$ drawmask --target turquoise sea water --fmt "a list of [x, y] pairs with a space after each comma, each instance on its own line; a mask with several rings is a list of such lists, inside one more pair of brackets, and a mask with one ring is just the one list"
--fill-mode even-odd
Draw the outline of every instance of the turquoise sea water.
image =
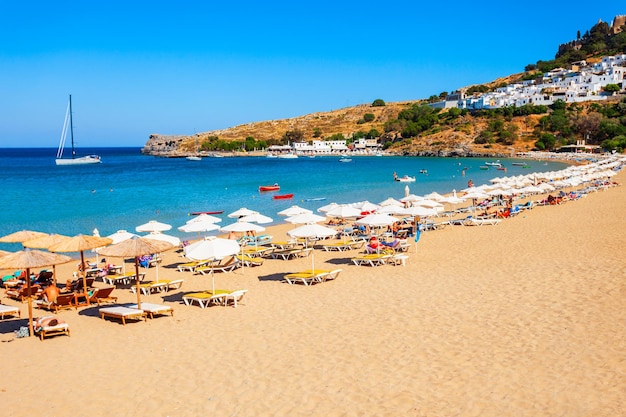
[[[0, 216], [0, 236], [24, 229], [69, 235], [90, 234], [97, 227], [103, 237], [121, 229], [135, 232], [135, 227], [150, 220], [157, 220], [174, 226], [168, 233], [185, 239], [191, 236], [175, 229], [189, 220], [189, 213], [195, 211], [224, 210], [222, 225], [230, 224], [227, 214], [241, 207], [252, 209], [271, 217], [278, 223], [284, 221], [276, 212], [295, 204], [314, 210], [330, 202], [349, 203], [366, 200], [377, 203], [389, 197], [402, 198], [407, 183], [412, 194], [423, 195], [433, 191], [445, 193], [466, 188], [469, 179], [478, 185], [498, 176], [563, 169], [565, 164], [554, 162], [527, 161], [531, 169], [511, 165], [515, 160], [501, 160], [507, 168], [506, 174], [493, 168], [482, 170], [478, 167], [489, 159], [465, 158], [370, 157], [353, 157], [350, 163], [340, 163], [337, 156], [292, 159], [270, 159], [263, 157], [205, 158], [201, 161], [143, 156], [138, 148], [104, 148], [100, 149], [81, 149], [82, 154], [98, 153], [102, 158], [103, 164], [80, 166], [56, 166], [54, 162], [56, 149], [0, 149], [0, 181], [4, 201]], [[295, 198], [288, 200], [272, 200], [273, 193], [259, 193], [257, 186], [278, 183], [282, 186], [279, 194], [293, 193]], [[406, 174], [418, 178], [414, 183], [393, 182], [394, 170], [400, 177]], [[10, 250], [20, 249], [14, 244], [1, 244], [0, 248]], [[326, 198], [322, 201], [305, 201], [312, 198]], [[428, 174], [420, 173], [424, 168]]]

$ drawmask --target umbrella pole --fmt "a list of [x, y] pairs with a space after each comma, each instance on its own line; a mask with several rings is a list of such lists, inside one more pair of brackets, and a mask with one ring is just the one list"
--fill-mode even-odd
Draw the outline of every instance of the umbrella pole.
[[135, 263], [136, 279], [136, 283], [137, 303], [138, 309], [141, 309], [141, 290], [140, 286], [139, 269], [139, 264], [138, 257], [135, 257]]
[[33, 334], [34, 336], [33, 319], [32, 296], [31, 295], [30, 268], [26, 268], [26, 278], [28, 293], [28, 306], [29, 320], [28, 324], [29, 330], [29, 334], [32, 338]]
[[87, 288], [86, 271], [86, 266], [84, 260], [84, 251], [80, 251], [81, 257], [81, 265], [80, 269], [82, 274], [83, 284], [83, 291], [86, 295], [86, 304], [89, 305], [89, 297], [87, 294]]

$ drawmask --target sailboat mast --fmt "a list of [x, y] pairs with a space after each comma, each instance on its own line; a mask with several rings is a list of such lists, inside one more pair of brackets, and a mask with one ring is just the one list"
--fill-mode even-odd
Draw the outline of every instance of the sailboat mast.
[[71, 93], [69, 96], [69, 104], [70, 124], [71, 143], [72, 149], [72, 159], [76, 158], [75, 157], [74, 139], [73, 136], [73, 123], [72, 108], [72, 104]]

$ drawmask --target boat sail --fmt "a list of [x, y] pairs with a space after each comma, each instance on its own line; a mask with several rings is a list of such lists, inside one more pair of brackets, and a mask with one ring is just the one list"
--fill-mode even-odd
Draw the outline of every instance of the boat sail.
[[[58, 150], [55, 161], [57, 165], [76, 165], [102, 163], [99, 155], [91, 155], [80, 157], [76, 156], [73, 133], [72, 106], [71, 95], [70, 95], [62, 132]], [[63, 158], [63, 153], [67, 136], [68, 129], [70, 133], [71, 145], [71, 158]]]

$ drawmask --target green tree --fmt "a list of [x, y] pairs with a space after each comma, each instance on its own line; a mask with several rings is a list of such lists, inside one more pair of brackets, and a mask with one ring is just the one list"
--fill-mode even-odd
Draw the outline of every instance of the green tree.
[[609, 93], [612, 95], [614, 95], [614, 93], [619, 92], [621, 89], [619, 85], [617, 84], [606, 84], [603, 89], [604, 91]]
[[386, 105], [384, 101], [381, 99], [375, 99], [372, 104], [373, 107], [377, 107], [384, 106]]
[[375, 120], [375, 115], [371, 113], [365, 113], [363, 116], [363, 120], [366, 122], [371, 122]]
[[322, 131], [321, 129], [316, 127], [316, 128], [313, 129], [313, 136], [314, 138], [318, 138], [322, 136]]
[[303, 141], [304, 137], [304, 132], [301, 131], [297, 129], [296, 129], [285, 132], [283, 137], [283, 141], [286, 142], [294, 143], [295, 142], [299, 142]]

